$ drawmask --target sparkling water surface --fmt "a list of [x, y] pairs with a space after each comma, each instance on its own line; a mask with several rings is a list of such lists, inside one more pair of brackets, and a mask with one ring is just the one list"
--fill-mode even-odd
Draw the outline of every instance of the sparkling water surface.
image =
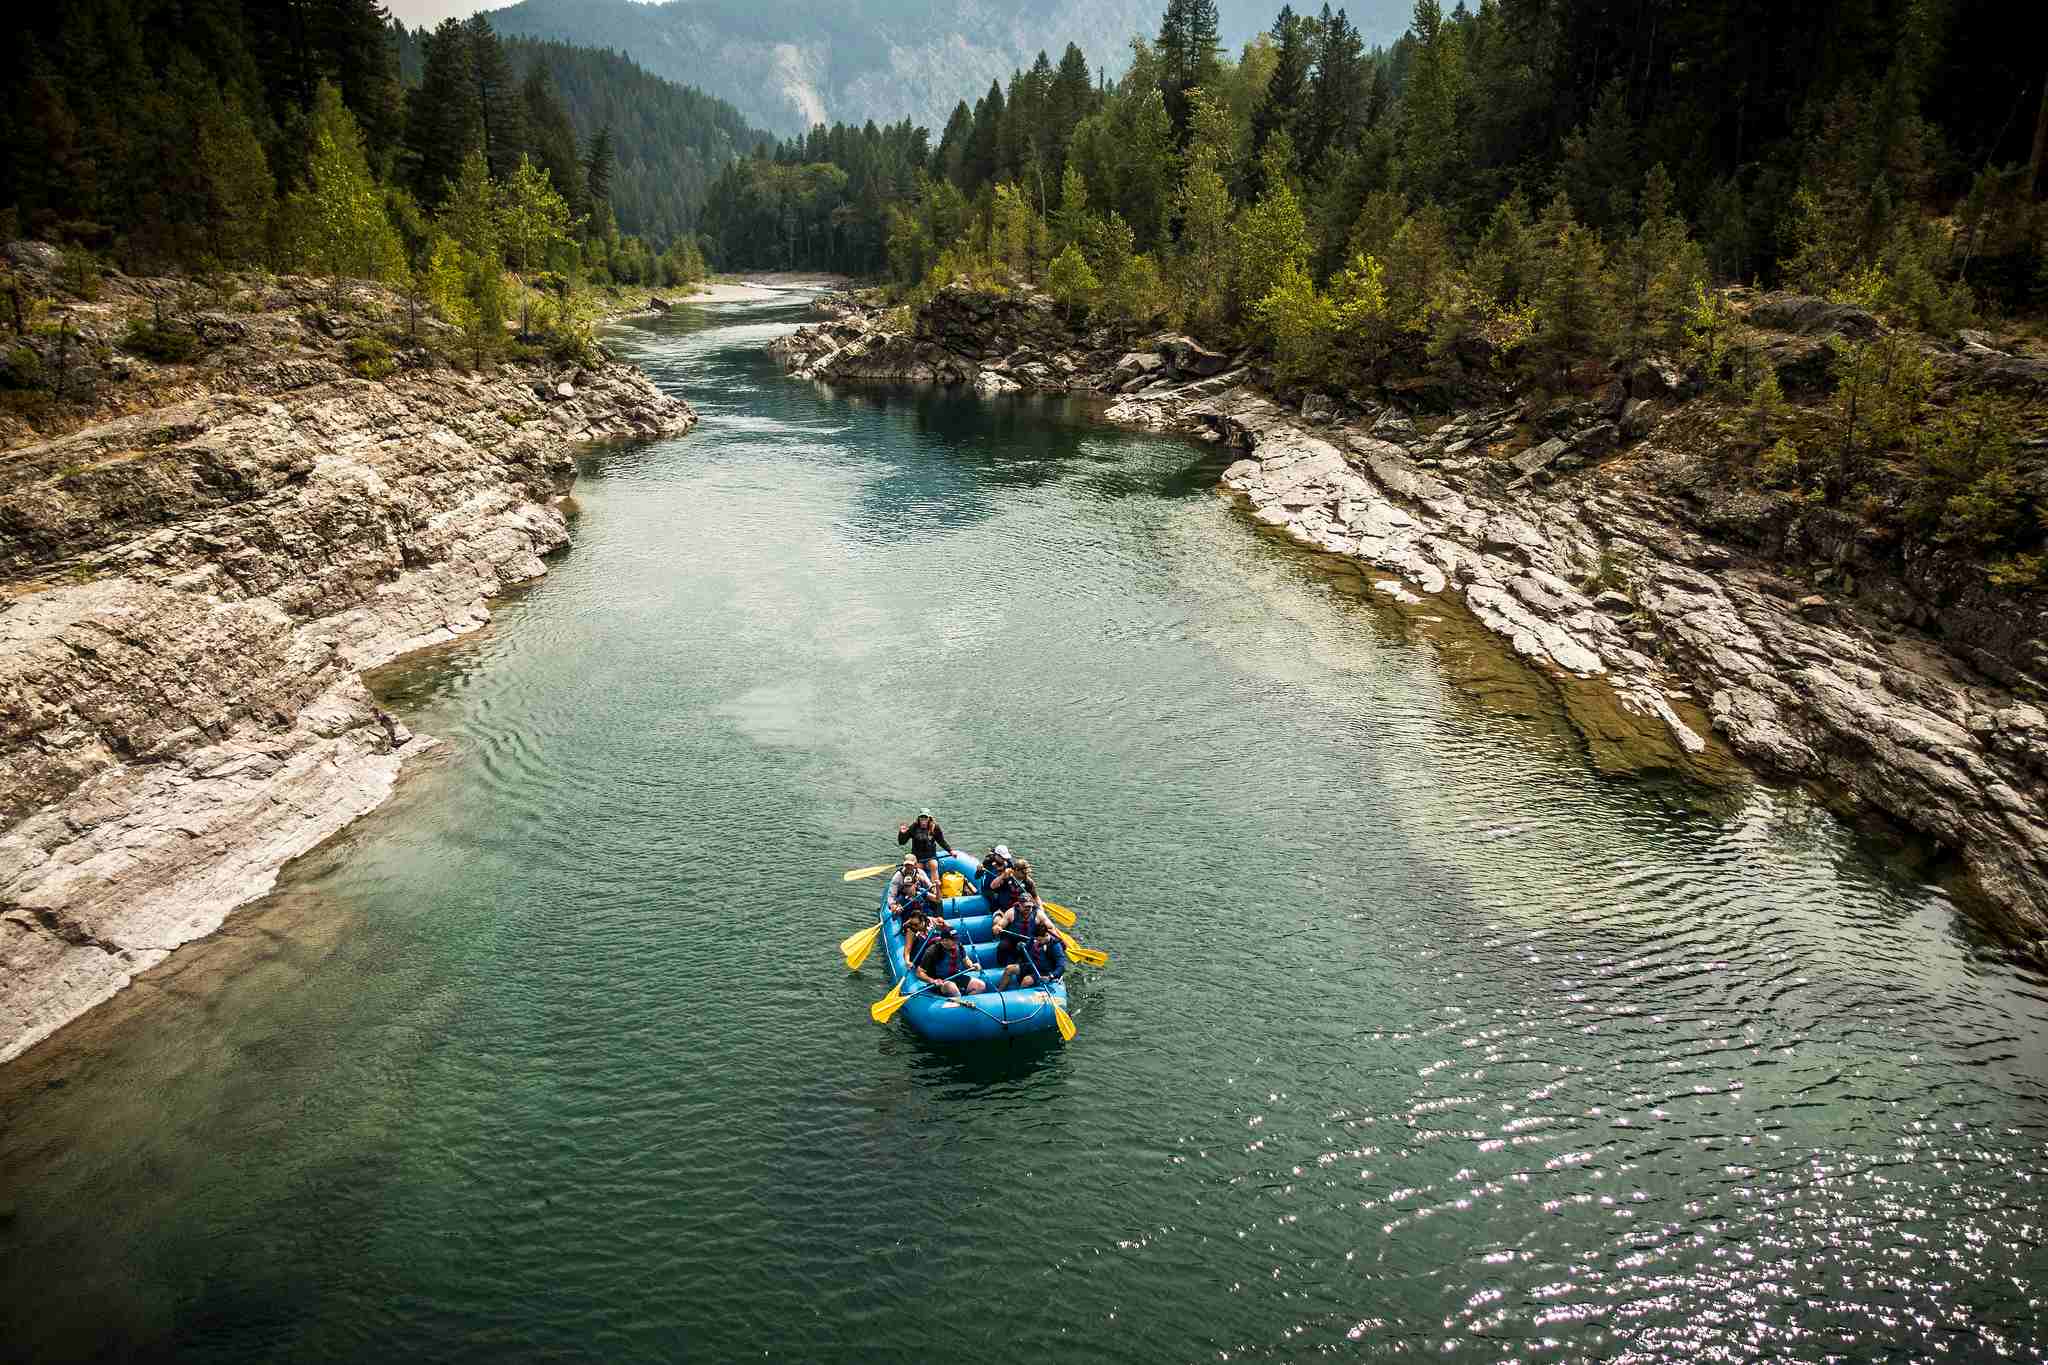
[[[289, 873], [280, 892], [0, 1076], [0, 1332], [7, 1359], [1193, 1360], [1424, 1357], [1470, 1360], [2039, 1360], [2048, 1348], [2048, 983], [1975, 936], [1943, 889], [1915, 880], [1798, 792], [1602, 781], [1559, 728], [1476, 703], [1387, 609], [1343, 595], [1212, 493], [1220, 451], [1096, 428], [1060, 405], [832, 392], [783, 379], [760, 350], [799, 310], [724, 306], [624, 329], [614, 344], [701, 409], [694, 434], [591, 453], [575, 490], [575, 546], [482, 633], [377, 678], [388, 705], [445, 746], [410, 769], [392, 803]], [[846, 974], [834, 945], [870, 920], [875, 887], [837, 874], [893, 855], [895, 825], [924, 803], [963, 848], [1012, 843], [1114, 964], [1075, 983], [1076, 1040], [948, 1051], [867, 1019], [881, 973]]]

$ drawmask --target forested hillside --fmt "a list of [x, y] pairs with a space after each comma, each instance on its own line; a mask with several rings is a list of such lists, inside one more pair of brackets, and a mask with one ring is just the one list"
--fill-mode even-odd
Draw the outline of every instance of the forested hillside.
[[[1215, 4], [1173, 0], [1159, 33], [1139, 39], [1130, 72], [1102, 89], [1076, 46], [1055, 66], [1045, 55], [957, 107], [927, 147], [924, 187], [898, 165], [908, 130], [819, 129], [726, 176], [706, 221], [731, 261], [836, 264], [915, 277], [969, 220], [993, 224], [1002, 185], [1050, 226], [1064, 215], [1076, 241], [1111, 214], [1131, 230], [1133, 251], [1183, 263], [1182, 282], [1220, 284], [1210, 228], [1283, 191], [1301, 218], [1316, 276], [1326, 278], [1361, 246], [1380, 256], [1410, 218], [1451, 249], [1534, 228], [1540, 210], [1569, 208], [1572, 225], [1610, 246], [1637, 228], [1646, 177], [1662, 166], [1668, 212], [1683, 216], [1717, 279], [1839, 276], [1876, 264], [1918, 287], [1961, 284], [2015, 307], [2033, 296], [2035, 256], [2018, 207], [2038, 185], [2036, 130], [2048, 57], [2007, 39], [2006, 8], [1989, 0], [1839, 0], [1797, 7], [1747, 0], [1671, 13], [1638, 0], [1491, 0], [1447, 14], [1436, 0], [1415, 4], [1411, 29], [1389, 47], [1368, 49], [1343, 10], [1281, 14], [1233, 60], [1221, 51]], [[901, 209], [900, 252], [886, 253], [889, 208]], [[1258, 299], [1237, 297], [1226, 311], [1238, 317]], [[829, 163], [845, 178], [791, 168]]]
[[[703, 228], [720, 266], [820, 267], [885, 275], [912, 305], [961, 280], [992, 293], [1039, 284], [1076, 319], [1183, 327], [1221, 347], [1262, 353], [1286, 389], [1443, 395], [1511, 383], [1527, 394], [1567, 395], [1662, 355], [1745, 414], [1706, 445], [1742, 453], [1740, 479], [1853, 514], [1880, 543], [1974, 555], [2002, 586], [2048, 584], [2048, 478], [2022, 459], [2024, 435], [2048, 421], [2048, 394], [1950, 393], [1941, 407], [1918, 331], [1954, 348], [1961, 328], [2038, 322], [2048, 297], [2048, 51], [2012, 40], [2009, 8], [1984, 0], [1741, 0], [1676, 8], [1633, 0], [1483, 0], [1475, 10], [1416, 0], [1410, 29], [1387, 49], [1369, 49], [1341, 9], [1276, 15], [1269, 33], [1227, 57], [1212, 0], [1172, 0], [1121, 80], [1103, 86], [1074, 47], [958, 105], [936, 139], [911, 126], [820, 129], [729, 170], [714, 187]], [[1857, 339], [1823, 347], [1801, 377], [1807, 406], [1791, 417], [1776, 363], [1757, 363], [1726, 286], [1787, 286], [1865, 320]]]
[[[564, 205], [571, 254], [554, 265], [602, 281], [661, 282], [696, 269], [694, 241], [683, 241], [665, 266], [661, 254], [689, 233], [709, 182], [726, 164], [764, 142], [730, 106], [651, 76], [621, 57], [553, 44], [501, 40], [482, 18], [410, 34], [390, 24], [377, 0], [80, 0], [27, 14], [0, 63], [7, 76], [0, 160], [0, 235], [36, 234], [104, 255], [131, 272], [309, 264], [321, 226], [312, 220], [321, 87], [331, 87], [382, 217], [403, 238], [400, 265], [384, 260], [381, 232], [365, 236], [358, 267], [391, 278], [400, 267], [424, 272], [429, 230], [475, 151], [500, 192], [529, 164]], [[350, 213], [367, 222], [366, 203]]]
[[[733, 105], [649, 73], [631, 58], [612, 52], [551, 41], [509, 37], [501, 41], [513, 69], [521, 73], [543, 66], [579, 140], [584, 145], [608, 128], [615, 162], [610, 200], [620, 231], [645, 239], [657, 251], [693, 229], [710, 184], [726, 165], [772, 141], [772, 136], [751, 127]], [[424, 49], [430, 33], [393, 26], [401, 76], [408, 86], [417, 86], [424, 72]]]

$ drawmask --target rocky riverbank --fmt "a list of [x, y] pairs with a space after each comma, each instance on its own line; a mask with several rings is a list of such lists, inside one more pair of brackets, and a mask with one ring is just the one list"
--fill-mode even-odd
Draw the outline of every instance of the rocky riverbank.
[[[819, 303], [831, 318], [771, 345], [793, 375], [839, 383], [919, 383], [1103, 395], [1106, 421], [1226, 441], [1244, 452], [1222, 479], [1256, 519], [1304, 546], [1359, 567], [1390, 601], [1459, 607], [1551, 679], [1602, 770], [1711, 766], [1722, 743], [1768, 773], [1813, 783], [1835, 800], [1917, 831], [1960, 855], [1985, 893], [1981, 915], [2007, 938], [2048, 957], [2048, 661], [2038, 597], [1997, 592], [1939, 556], [1899, 565], [1864, 543], [1844, 516], [1731, 484], [1712, 457], [1713, 408], [1671, 363], [1648, 360], [1571, 400], [1529, 404], [1502, 390], [1425, 417], [1400, 405], [1305, 394], [1283, 403], [1252, 356], [1218, 353], [1185, 336], [1074, 330], [1045, 295], [989, 296], [953, 287], [912, 318], [841, 295]], [[1745, 305], [1759, 353], [1795, 386], [1824, 364], [1826, 337], [1874, 328], [1868, 314], [1790, 295]], [[2048, 395], [2048, 363], [1972, 334], [1936, 356], [1944, 380]]]
[[378, 289], [353, 289], [337, 301], [320, 281], [250, 281], [222, 306], [194, 309], [180, 324], [192, 354], [160, 362], [124, 350], [125, 327], [179, 282], [113, 281], [107, 301], [68, 309], [79, 357], [71, 402], [86, 424], [54, 439], [11, 439], [0, 458], [0, 1061], [13, 1057], [272, 886], [277, 870], [382, 802], [404, 760], [433, 744], [379, 709], [363, 686], [363, 670], [478, 628], [495, 593], [545, 572], [543, 557], [569, 540], [561, 509], [580, 442], [686, 431], [695, 415], [637, 371], [602, 354], [455, 369], [429, 344], [408, 344], [403, 303]]

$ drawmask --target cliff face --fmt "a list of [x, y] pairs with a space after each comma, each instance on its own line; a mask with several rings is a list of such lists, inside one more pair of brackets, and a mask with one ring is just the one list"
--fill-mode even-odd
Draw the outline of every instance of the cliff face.
[[0, 454], [0, 862], [0, 1061], [12, 1057], [272, 886], [277, 870], [384, 800], [404, 759], [431, 744], [376, 708], [361, 682], [362, 670], [479, 627], [494, 593], [544, 572], [542, 557], [569, 539], [557, 504], [570, 483], [577, 442], [686, 431], [695, 415], [631, 368], [598, 358], [583, 366], [505, 365], [467, 375], [415, 353], [378, 381], [355, 375], [348, 344], [372, 329], [359, 314], [394, 302], [359, 299], [356, 313], [328, 313], [316, 289], [285, 281], [248, 311], [212, 315], [215, 343], [197, 365], [151, 372], [152, 392], [176, 401]]
[[[1183, 337], [1069, 333], [1043, 297], [979, 298], [946, 290], [906, 328], [842, 302], [839, 317], [774, 343], [792, 373], [825, 380], [958, 383], [984, 390], [1094, 391], [1109, 396], [1106, 421], [1223, 440], [1244, 452], [1222, 479], [1261, 523], [1358, 571], [1395, 601], [1453, 603], [1557, 682], [1565, 708], [1604, 771], [1650, 766], [1711, 771], [1718, 743], [1777, 776], [1816, 780], [1830, 793], [1928, 836], [1961, 855], [1995, 904], [1980, 908], [1994, 927], [2048, 957], [2048, 713], [2042, 708], [2043, 610], [2036, 597], [1989, 591], [1980, 570], [1928, 558], [1891, 564], [1828, 511], [1743, 493], [1698, 452], [1700, 404], [1672, 366], [1644, 362], [1585, 400], [1532, 411], [1504, 396], [1422, 420], [1394, 406], [1312, 395], [1280, 403], [1249, 356], [1222, 356]], [[1876, 326], [1867, 314], [1776, 298], [1754, 310], [1792, 320], [1763, 339], [1787, 373], [1818, 358], [1824, 332]], [[1969, 338], [1936, 358], [1948, 379], [2048, 394], [2048, 362], [1997, 352]]]

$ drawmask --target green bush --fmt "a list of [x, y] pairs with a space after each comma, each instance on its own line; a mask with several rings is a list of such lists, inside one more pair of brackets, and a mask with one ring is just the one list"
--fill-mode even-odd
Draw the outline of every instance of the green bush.
[[383, 379], [395, 372], [397, 365], [390, 346], [383, 339], [373, 336], [357, 336], [347, 343], [346, 352], [350, 368], [360, 377], [371, 380]]
[[149, 321], [137, 320], [130, 324], [120, 344], [122, 349], [160, 363], [177, 363], [187, 361], [201, 350], [201, 341], [192, 332]]
[[28, 390], [44, 388], [45, 384], [41, 359], [35, 350], [25, 345], [17, 345], [0, 355], [0, 389]]

